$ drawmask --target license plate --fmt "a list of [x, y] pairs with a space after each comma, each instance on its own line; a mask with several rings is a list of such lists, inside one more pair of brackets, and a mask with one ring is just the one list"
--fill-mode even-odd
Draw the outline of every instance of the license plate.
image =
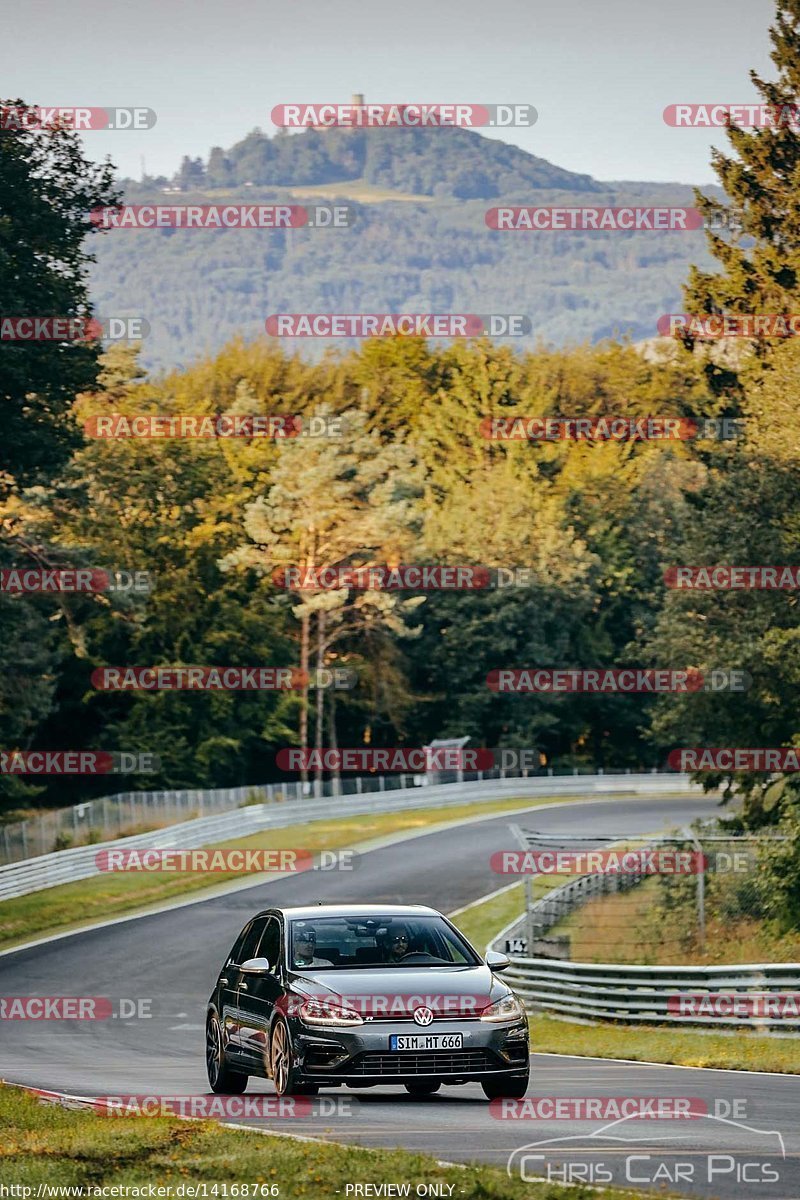
[[454, 1049], [461, 1049], [463, 1045], [463, 1035], [459, 1033], [445, 1034], [390, 1035], [390, 1050], [403, 1051], [416, 1051]]

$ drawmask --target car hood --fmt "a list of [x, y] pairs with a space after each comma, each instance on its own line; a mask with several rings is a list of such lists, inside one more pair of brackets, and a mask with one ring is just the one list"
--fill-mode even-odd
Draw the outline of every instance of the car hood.
[[289, 977], [290, 990], [297, 995], [351, 1008], [361, 1015], [375, 1018], [409, 1016], [419, 1007], [431, 1007], [435, 1017], [443, 1018], [475, 1015], [510, 992], [510, 988], [496, 978], [486, 965], [481, 966], [372, 968], [292, 972]]

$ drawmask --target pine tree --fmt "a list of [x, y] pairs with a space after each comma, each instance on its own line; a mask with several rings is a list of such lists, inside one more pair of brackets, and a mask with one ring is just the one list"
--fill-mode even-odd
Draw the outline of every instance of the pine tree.
[[[86, 217], [93, 208], [109, 207], [119, 201], [111, 164], [95, 165], [84, 156], [80, 135], [66, 125], [43, 129], [0, 130], [0, 314], [15, 317], [90, 317], [88, 286], [89, 265], [95, 260], [88, 243], [98, 231]], [[77, 392], [91, 387], [97, 377], [100, 348], [95, 343], [73, 340], [5, 341], [0, 350], [0, 402], [4, 432], [0, 446], [0, 500], [18, 486], [45, 485], [58, 475], [81, 437], [66, 413]], [[0, 108], [8, 112], [36, 111], [19, 99], [1, 102]]]
[[[712, 150], [712, 165], [729, 200], [729, 205], [696, 193], [697, 205], [712, 227], [707, 234], [710, 251], [723, 267], [720, 273], [707, 273], [693, 267], [684, 293], [689, 311], [695, 313], [797, 313], [800, 291], [800, 0], [778, 0], [776, 20], [769, 33], [774, 47], [770, 55], [779, 72], [777, 80], [770, 83], [751, 70], [751, 80], [772, 112], [776, 123], [751, 130], [730, 125], [727, 135], [735, 156]], [[737, 230], [729, 240], [712, 229], [727, 227]]]

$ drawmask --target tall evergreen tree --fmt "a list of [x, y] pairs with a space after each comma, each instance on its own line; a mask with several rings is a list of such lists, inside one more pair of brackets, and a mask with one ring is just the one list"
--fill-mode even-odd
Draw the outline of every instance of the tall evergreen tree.
[[[797, 313], [800, 300], [800, 0], [778, 0], [776, 20], [769, 33], [774, 47], [770, 55], [778, 70], [778, 79], [766, 82], [753, 70], [750, 77], [766, 105], [771, 109], [775, 123], [751, 130], [730, 125], [727, 135], [734, 155], [712, 149], [712, 164], [730, 204], [697, 194], [697, 204], [712, 226], [707, 235], [710, 251], [723, 268], [715, 274], [693, 267], [685, 293], [689, 311], [697, 313], [726, 312]], [[712, 230], [732, 221], [739, 229], [730, 239]]]
[[[88, 218], [92, 208], [117, 203], [110, 163], [97, 166], [84, 157], [79, 135], [65, 126], [51, 129], [18, 129], [0, 134], [0, 312], [7, 317], [53, 317], [90, 316], [86, 272], [93, 259], [86, 236], [96, 230]], [[75, 424], [68, 419], [68, 409], [77, 392], [91, 387], [97, 377], [99, 346], [84, 341], [50, 341], [0, 342], [0, 400], [3, 412], [3, 437], [0, 449], [0, 500], [14, 484], [46, 483], [56, 475], [79, 440]], [[30, 108], [21, 100], [2, 102], [3, 107], [22, 111]]]

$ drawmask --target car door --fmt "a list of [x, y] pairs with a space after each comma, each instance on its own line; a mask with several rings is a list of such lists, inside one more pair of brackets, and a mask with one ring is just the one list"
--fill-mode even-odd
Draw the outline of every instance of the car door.
[[223, 995], [223, 1006], [222, 1021], [227, 1048], [237, 1054], [241, 1053], [241, 1016], [239, 1004], [239, 992], [242, 974], [240, 965], [255, 955], [267, 923], [267, 916], [261, 916], [253, 919], [245, 928], [235, 944], [228, 961], [223, 969], [222, 977], [225, 981], [221, 988]]
[[220, 1020], [223, 1032], [223, 1039], [226, 1046], [230, 1043], [235, 1024], [236, 996], [238, 980], [236, 965], [239, 960], [239, 951], [253, 923], [249, 921], [237, 938], [220, 971], [217, 984], [218, 990], [217, 994], [218, 1000]]
[[266, 958], [271, 968], [270, 973], [258, 974], [240, 973], [237, 1002], [240, 1024], [239, 1032], [241, 1049], [249, 1059], [257, 1061], [262, 1068], [265, 1064], [265, 1054], [267, 1050], [270, 1021], [276, 1004], [283, 991], [280, 966], [281, 958], [281, 926], [277, 917], [269, 916], [258, 949], [252, 957]]

